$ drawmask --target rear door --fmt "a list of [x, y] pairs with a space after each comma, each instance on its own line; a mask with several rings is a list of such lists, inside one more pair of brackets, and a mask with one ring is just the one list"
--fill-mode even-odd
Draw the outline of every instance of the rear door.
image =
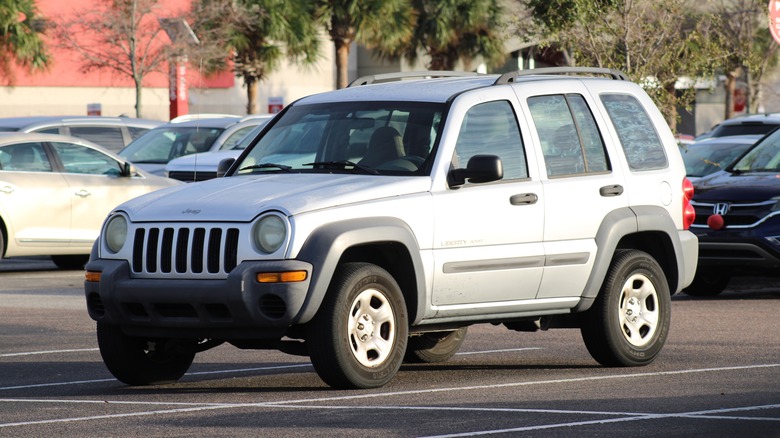
[[39, 142], [23, 142], [0, 147], [0, 214], [8, 230], [8, 249], [7, 256], [38, 254], [42, 248], [67, 247], [70, 241], [71, 211], [71, 199], [69, 187], [61, 173], [55, 171], [46, 153], [44, 145]]
[[624, 176], [607, 147], [612, 142], [606, 141], [602, 133], [609, 132], [590, 94], [579, 79], [542, 82], [532, 88], [513, 86], [529, 117], [533, 141], [542, 157], [540, 169], [544, 194], [544, 239], [545, 267], [537, 298], [559, 298], [580, 296], [591, 272], [597, 250], [595, 237], [605, 217], [612, 211], [628, 205], [628, 197], [624, 185]]

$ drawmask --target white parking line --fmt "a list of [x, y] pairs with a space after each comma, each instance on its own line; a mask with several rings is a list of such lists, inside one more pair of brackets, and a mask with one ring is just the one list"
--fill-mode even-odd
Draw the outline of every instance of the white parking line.
[[36, 351], [30, 352], [8, 353], [4, 354], [0, 354], [0, 358], [9, 357], [14, 357], [35, 355], [54, 354], [66, 353], [81, 352], [86, 352], [99, 351], [99, 348], [90, 348], [86, 349], [74, 349], [54, 350]]
[[[780, 363], [768, 364], [640, 373], [535, 381], [514, 382], [502, 384], [465, 386], [461, 387], [438, 388], [425, 390], [403, 391], [318, 398], [283, 400], [273, 402], [230, 404], [197, 404], [191, 407], [130, 413], [82, 417], [75, 417], [0, 424], [0, 428], [20, 426], [122, 418], [149, 415], [172, 414], [208, 410], [254, 407], [259, 408], [328, 409], [356, 409], [356, 406], [304, 405], [302, 403], [316, 403], [397, 396], [454, 391], [467, 391], [471, 390], [580, 382], [630, 378], [668, 376], [709, 372], [739, 371], [749, 369], [772, 368], [780, 367]], [[547, 412], [628, 416], [626, 417], [532, 426], [519, 428], [479, 431], [460, 434], [437, 436], [442, 437], [471, 436], [484, 434], [507, 433], [538, 430], [594, 424], [602, 424], [618, 422], [677, 417], [708, 419], [742, 419], [760, 421], [780, 421], [778, 418], [770, 418], [712, 415], [730, 412], [763, 410], [780, 408], [780, 405], [756, 406], [667, 414], [573, 411], [563, 411], [551, 410]], [[0, 403], [4, 402], [17, 403], [27, 400], [33, 402], [38, 400], [10, 398], [0, 399]], [[94, 402], [94, 400], [58, 400], [64, 404]], [[433, 409], [430, 407], [401, 407], [389, 406], [385, 409]], [[156, 405], [175, 405], [175, 403], [149, 402], [135, 402], [135, 404]], [[366, 406], [367, 409], [379, 409], [375, 406]], [[458, 408], [464, 410], [478, 411], [478, 409]], [[100, 403], [119, 403], [101, 400]], [[439, 407], [438, 409], [455, 409], [457, 408]], [[545, 412], [544, 410], [528, 410], [535, 412]]]

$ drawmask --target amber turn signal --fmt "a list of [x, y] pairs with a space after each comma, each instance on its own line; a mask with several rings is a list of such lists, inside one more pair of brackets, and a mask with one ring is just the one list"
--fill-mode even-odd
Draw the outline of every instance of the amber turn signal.
[[286, 272], [270, 272], [258, 273], [256, 277], [257, 281], [261, 283], [273, 283], [296, 282], [304, 281], [307, 277], [307, 271], [288, 271]]
[[86, 271], [85, 274], [85, 280], [88, 282], [99, 282], [102, 274], [102, 272], [98, 271]]

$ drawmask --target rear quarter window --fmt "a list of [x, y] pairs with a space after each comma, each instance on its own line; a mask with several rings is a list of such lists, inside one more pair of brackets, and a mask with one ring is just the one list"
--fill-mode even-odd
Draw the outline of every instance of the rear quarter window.
[[628, 162], [630, 169], [634, 171], [660, 169], [668, 167], [668, 162], [663, 145], [651, 120], [642, 105], [634, 96], [623, 94], [602, 94], [600, 97], [615, 128]]

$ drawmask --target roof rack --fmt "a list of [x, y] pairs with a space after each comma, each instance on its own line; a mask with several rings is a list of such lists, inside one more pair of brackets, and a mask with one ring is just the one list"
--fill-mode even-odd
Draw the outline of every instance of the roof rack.
[[423, 78], [446, 77], [453, 77], [476, 76], [481, 73], [471, 72], [443, 71], [412, 71], [410, 72], [397, 72], [371, 75], [367, 75], [359, 78], [349, 84], [348, 87], [372, 84], [372, 83], [405, 79], [406, 78]]
[[507, 84], [513, 82], [517, 77], [533, 75], [554, 74], [571, 74], [575, 73], [579, 74], [584, 73], [609, 75], [613, 80], [630, 80], [623, 72], [613, 69], [590, 67], [546, 67], [542, 68], [516, 71], [503, 74], [495, 81], [494, 85]]

